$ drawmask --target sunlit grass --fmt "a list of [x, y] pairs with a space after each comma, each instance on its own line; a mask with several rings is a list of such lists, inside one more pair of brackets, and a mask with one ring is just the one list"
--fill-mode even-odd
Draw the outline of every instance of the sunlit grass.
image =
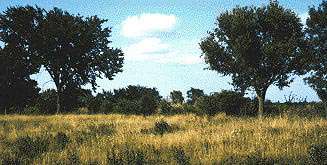
[[[296, 164], [309, 162], [308, 151], [312, 145], [327, 143], [327, 120], [320, 118], [278, 117], [265, 118], [261, 120], [254, 118], [243, 118], [231, 117], [220, 114], [214, 117], [209, 118], [193, 115], [161, 116], [156, 115], [147, 117], [140, 116], [110, 115], [76, 115], [54, 116], [0, 116], [0, 159], [2, 163], [10, 161], [22, 161], [37, 164], [76, 163], [81, 162], [97, 164], [104, 164], [117, 162], [134, 164], [141, 163], [154, 164], [158, 163], [169, 164], [177, 164], [182, 162], [194, 164], [221, 163], [229, 164], [242, 163], [271, 162]], [[15, 147], [18, 139], [27, 136], [37, 139], [37, 137], [45, 139], [49, 144], [46, 151], [34, 158], [21, 158]], [[151, 133], [156, 123], [160, 121], [165, 121], [172, 126], [170, 131], [162, 134]], [[69, 139], [68, 144], [62, 149], [56, 149], [57, 142], [53, 139], [59, 132], [64, 133]]]

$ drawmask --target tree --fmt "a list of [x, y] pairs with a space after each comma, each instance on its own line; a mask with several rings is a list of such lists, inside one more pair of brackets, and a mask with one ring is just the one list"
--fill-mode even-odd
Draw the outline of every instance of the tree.
[[232, 77], [232, 85], [244, 92], [244, 89], [254, 89], [259, 101], [258, 116], [261, 117], [264, 111], [264, 101], [268, 87], [273, 84], [278, 86], [281, 89], [291, 83], [290, 75], [294, 72], [297, 60], [300, 55], [301, 51], [300, 47], [303, 43], [303, 38], [302, 25], [297, 15], [292, 11], [284, 8], [277, 3], [271, 3], [270, 5], [258, 8], [254, 7], [239, 7], [221, 14], [217, 19], [216, 28], [211, 32], [209, 32], [209, 36], [201, 41], [200, 46], [207, 64], [209, 64], [209, 69], [214, 70], [226, 76], [229, 75]]
[[[10, 29], [12, 19], [23, 20], [33, 20], [27, 27], [27, 34], [24, 40], [15, 40], [20, 44], [25, 44], [32, 54], [32, 59], [37, 59], [40, 64], [45, 68], [52, 78], [55, 84], [57, 91], [57, 113], [60, 113], [61, 94], [70, 87], [77, 88], [90, 83], [95, 91], [97, 86], [96, 82], [96, 78], [107, 78], [111, 80], [117, 73], [122, 71], [123, 61], [123, 54], [121, 50], [108, 46], [112, 42], [107, 39], [111, 36], [111, 28], [102, 28], [102, 25], [108, 20], [103, 20], [95, 16], [85, 18], [79, 15], [73, 15], [65, 11], [55, 8], [49, 11], [42, 9], [28, 6], [26, 7], [14, 7], [7, 9], [7, 11], [2, 17], [2, 21], [3, 29]], [[21, 10], [36, 14], [25, 15], [21, 13]], [[21, 22], [17, 21], [14, 26], [21, 27]], [[13, 33], [20, 32], [21, 29], [16, 29]], [[6, 36], [13, 32], [8, 32], [4, 31]]]
[[170, 97], [173, 103], [178, 104], [182, 104], [184, 102], [184, 98], [182, 92], [180, 91], [174, 91], [176, 90], [173, 91], [170, 93]]
[[308, 65], [308, 71], [312, 71], [310, 72], [310, 76], [305, 79], [308, 84], [315, 90], [320, 98], [324, 104], [327, 118], [327, 44], [327, 5], [327, 1], [323, 1], [317, 9], [313, 7], [309, 9], [309, 16], [310, 16], [307, 20], [306, 35], [307, 33], [307, 42], [308, 42], [311, 54], [310, 58], [306, 61]]
[[158, 103], [161, 99], [161, 97], [159, 93], [156, 88], [150, 88], [137, 85], [138, 86], [130, 85], [125, 88], [121, 88], [121, 89], [114, 90], [114, 98], [117, 100], [123, 99], [132, 100], [140, 100], [143, 96], [147, 95], [151, 95], [151, 97], [153, 97]]
[[196, 100], [202, 96], [204, 96], [204, 94], [203, 90], [198, 89], [190, 87], [192, 88], [188, 91], [187, 90], [188, 103], [193, 104], [197, 101]]
[[33, 51], [30, 47], [33, 37], [31, 36], [31, 32], [36, 30], [36, 26], [35, 22], [39, 14], [39, 10], [29, 7], [21, 7], [17, 8], [9, 8], [4, 12], [0, 14], [0, 41], [4, 43], [3, 48], [0, 48], [0, 91], [1, 89], [0, 98], [0, 105], [6, 114], [9, 108], [14, 108], [19, 111], [20, 111], [28, 105], [31, 105], [37, 97], [40, 89], [37, 86], [37, 82], [31, 79], [29, 76], [37, 72], [40, 66], [35, 58], [32, 59]]

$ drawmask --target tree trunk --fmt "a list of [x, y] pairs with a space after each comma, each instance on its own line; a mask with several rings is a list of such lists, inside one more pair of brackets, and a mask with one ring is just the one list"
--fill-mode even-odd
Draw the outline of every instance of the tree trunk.
[[56, 114], [59, 114], [61, 110], [61, 98], [62, 90], [60, 85], [58, 85], [57, 90], [56, 107], [57, 105], [56, 110]]
[[263, 117], [264, 109], [265, 96], [266, 94], [267, 88], [262, 88], [264, 89], [256, 90], [256, 91], [258, 102], [258, 117], [261, 118]]
[[259, 105], [258, 106], [258, 117], [261, 118], [262, 118], [264, 110], [264, 103], [265, 99], [264, 96], [258, 96], [260, 95], [257, 96]]

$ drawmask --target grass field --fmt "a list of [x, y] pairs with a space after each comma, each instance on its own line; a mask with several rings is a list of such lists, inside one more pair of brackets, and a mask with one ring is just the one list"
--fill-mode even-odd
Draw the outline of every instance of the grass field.
[[0, 159], [2, 164], [18, 163], [27, 164], [132, 164], [257, 164], [261, 163], [266, 164], [272, 163], [287, 164], [304, 164], [322, 160], [324, 155], [319, 155], [319, 151], [309, 149], [313, 145], [319, 146], [327, 142], [327, 120], [320, 118], [305, 118], [281, 116], [261, 119], [229, 117], [222, 114], [209, 118], [192, 115], [162, 116], [151, 116], [147, 117], [139, 116], [111, 115], [74, 115], [52, 116], [0, 116]]

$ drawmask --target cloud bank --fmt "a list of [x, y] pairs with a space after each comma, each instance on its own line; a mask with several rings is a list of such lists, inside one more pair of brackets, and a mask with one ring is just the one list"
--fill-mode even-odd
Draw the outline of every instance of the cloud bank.
[[155, 14], [148, 13], [144, 13], [144, 14], [132, 16], [127, 17], [122, 23], [121, 35], [127, 38], [130, 38], [136, 41], [136, 42], [129, 45], [124, 49], [126, 60], [137, 61], [148, 61], [160, 63], [179, 64], [184, 64], [184, 65], [200, 63], [201, 61], [199, 55], [195, 55], [190, 53], [185, 53], [185, 48], [181, 47], [177, 47], [169, 43], [173, 40], [171, 38], [164, 42], [161, 38], [160, 35], [156, 37], [155, 36], [160, 33], [172, 33], [175, 27], [177, 19], [176, 15], [168, 15], [155, 13]]
[[145, 13], [138, 16], [130, 16], [125, 20], [122, 23], [122, 29], [121, 34], [126, 37], [140, 37], [145, 36], [152, 33], [161, 32], [167, 32], [169, 31], [175, 26], [176, 22], [176, 16], [174, 15], [168, 15], [160, 14], [156, 13], [156, 14]]

